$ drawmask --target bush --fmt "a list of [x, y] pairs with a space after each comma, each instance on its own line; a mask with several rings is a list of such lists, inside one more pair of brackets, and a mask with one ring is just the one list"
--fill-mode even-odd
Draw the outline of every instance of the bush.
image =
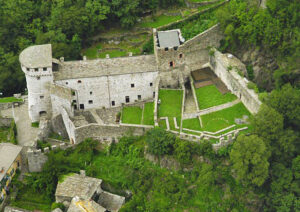
[[153, 38], [152, 36], [149, 40], [150, 41], [148, 41], [144, 44], [142, 48], [143, 50], [143, 52], [145, 52], [149, 54], [152, 54], [154, 52], [153, 48], [154, 50], [153, 41], [154, 43]]
[[62, 203], [58, 203], [54, 202], [53, 204], [52, 202], [51, 209], [52, 210], [53, 210], [57, 208], [61, 208], [59, 209], [63, 210], [65, 209], [65, 207]]
[[190, 142], [177, 139], [176, 140], [174, 147], [174, 150], [175, 156], [178, 161], [183, 164], [190, 164], [192, 161], [193, 150], [192, 143]]
[[160, 128], [155, 128], [155, 129], [148, 131], [146, 141], [148, 145], [148, 152], [153, 153], [151, 154], [158, 155], [171, 154], [173, 153], [174, 145], [173, 147], [175, 140], [176, 136]]
[[253, 80], [254, 78], [253, 66], [251, 65], [247, 65], [246, 67], [249, 80]]
[[39, 122], [34, 122], [30, 125], [33, 127], [38, 128], [39, 126]]
[[247, 85], [247, 86], [249, 89], [253, 89], [256, 93], [259, 93], [259, 90], [255, 83], [251, 82], [250, 81]]
[[17, 140], [16, 136], [17, 134], [16, 124], [15, 124], [14, 120], [11, 122], [9, 134], [10, 136], [10, 142], [14, 144], [17, 144], [18, 143]]

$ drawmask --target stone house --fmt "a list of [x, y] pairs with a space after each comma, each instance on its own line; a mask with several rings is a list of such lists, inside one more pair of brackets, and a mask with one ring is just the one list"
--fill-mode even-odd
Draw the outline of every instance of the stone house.
[[9, 191], [9, 187], [12, 179], [15, 174], [17, 169], [20, 168], [21, 164], [21, 155], [22, 147], [9, 143], [0, 143], [0, 207], [1, 209], [1, 204], [5, 199], [7, 196]]

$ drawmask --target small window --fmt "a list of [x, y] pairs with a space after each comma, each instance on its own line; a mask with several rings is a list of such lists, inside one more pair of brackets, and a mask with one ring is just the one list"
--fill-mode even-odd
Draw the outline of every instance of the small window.
[[130, 102], [130, 100], [129, 96], [126, 96], [125, 98], [125, 102], [128, 103]]
[[74, 109], [77, 110], [77, 105], [75, 105], [77, 104], [73, 105]]
[[64, 83], [67, 85], [68, 85], [68, 82]]
[[169, 64], [171, 66], [169, 67], [174, 67], [174, 64], [172, 60]]
[[138, 95], [138, 100], [141, 100], [141, 95]]
[[88, 100], [89, 104], [93, 104], [93, 100], [89, 100], [89, 102]]
[[155, 98], [155, 92], [153, 92], [153, 98]]
[[178, 48], [176, 45], [174, 48], [175, 52]]
[[47, 71], [47, 68], [43, 68], [43, 71]]
[[115, 106], [115, 101], [112, 101], [112, 106]]
[[133, 84], [131, 84], [131, 88], [134, 88], [136, 86]]
[[81, 83], [83, 81], [79, 80], [78, 79], [78, 83]]
[[37, 80], [40, 80], [40, 77], [38, 75]]
[[90, 91], [90, 95], [94, 94], [92, 93], [94, 92]]
[[75, 96], [75, 91], [72, 91], [72, 96]]
[[183, 58], [183, 54], [181, 54], [183, 53], [179, 54], [179, 58]]
[[30, 69], [28, 68], [25, 69], [28, 71], [30, 71]]
[[165, 51], [168, 51], [168, 47], [167, 48], [166, 46]]
[[84, 109], [84, 104], [80, 104], [80, 109]]
[[78, 101], [74, 100], [73, 99], [73, 103], [76, 103]]
[[34, 72], [38, 72], [38, 68], [33, 69], [36, 71]]
[[150, 87], [154, 86], [153, 85], [152, 81], [150, 84]]
[[40, 99], [44, 99], [44, 96], [40, 96]]

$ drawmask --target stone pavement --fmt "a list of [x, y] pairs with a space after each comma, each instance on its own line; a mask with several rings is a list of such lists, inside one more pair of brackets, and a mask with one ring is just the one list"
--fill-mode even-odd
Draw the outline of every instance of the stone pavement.
[[185, 103], [184, 113], [193, 113], [197, 112], [197, 110], [193, 95], [192, 91], [188, 92], [186, 96]]
[[[19, 106], [14, 108], [15, 120], [17, 127], [17, 134], [18, 144], [22, 146], [33, 146], [35, 140], [37, 136], [39, 129], [31, 126], [31, 121], [29, 117], [28, 110], [28, 103], [27, 99], [25, 99], [25, 103]], [[4, 110], [0, 111], [0, 115], [8, 117], [13, 117], [13, 113], [12, 109], [6, 109], [8, 110]]]

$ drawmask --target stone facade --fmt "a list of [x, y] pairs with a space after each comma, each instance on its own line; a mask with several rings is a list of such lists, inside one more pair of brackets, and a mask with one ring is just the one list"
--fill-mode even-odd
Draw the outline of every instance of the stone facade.
[[261, 103], [259, 99], [257, 94], [252, 90], [247, 87], [248, 80], [245, 78], [239, 75], [238, 71], [245, 73], [247, 72], [243, 64], [237, 58], [232, 55], [228, 54], [223, 54], [219, 51], [215, 51], [214, 55], [210, 59], [210, 63], [213, 68], [212, 69], [218, 77], [222, 80], [229, 90], [239, 98], [251, 113], [257, 113], [260, 107]]
[[28, 164], [29, 172], [41, 172], [42, 170], [43, 165], [47, 162], [48, 158], [41, 150], [28, 150], [27, 153]]
[[0, 117], [0, 127], [10, 127], [11, 125], [12, 120], [13, 122], [13, 118], [6, 118]]

